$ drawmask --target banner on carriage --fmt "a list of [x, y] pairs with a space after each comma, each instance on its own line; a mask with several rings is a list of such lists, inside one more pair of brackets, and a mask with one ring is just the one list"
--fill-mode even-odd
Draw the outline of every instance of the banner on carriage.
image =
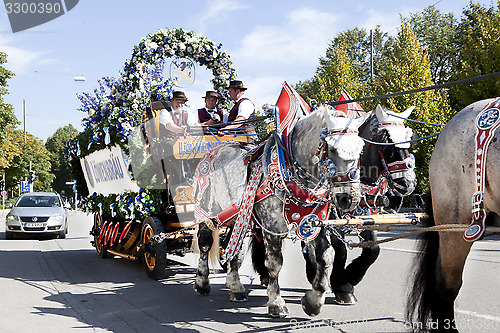
[[176, 159], [186, 159], [201, 158], [206, 155], [209, 151], [225, 143], [230, 143], [247, 142], [247, 136], [237, 135], [225, 135], [220, 137], [216, 136], [204, 135], [206, 136], [197, 136], [179, 137], [174, 144], [173, 149], [173, 154]]
[[108, 149], [103, 149], [95, 152], [85, 157], [80, 159], [81, 165], [88, 188], [90, 193], [96, 192], [97, 194], [108, 195], [114, 193], [121, 193], [128, 191], [139, 192], [139, 187], [132, 179], [128, 169], [128, 163], [129, 159], [119, 146], [114, 145]]

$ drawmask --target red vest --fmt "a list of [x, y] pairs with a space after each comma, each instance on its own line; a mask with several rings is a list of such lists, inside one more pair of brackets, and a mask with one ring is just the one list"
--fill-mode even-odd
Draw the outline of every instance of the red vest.
[[[202, 123], [211, 120], [212, 118], [206, 108], [200, 108], [202, 109], [198, 109], [198, 117], [199, 123]], [[216, 109], [215, 113], [219, 115], [222, 122], [223, 116], [222, 111]]]
[[234, 106], [232, 108], [229, 113], [228, 119], [228, 123], [229, 122], [235, 121], [236, 117], [237, 119], [239, 106], [244, 100], [248, 100], [248, 98], [242, 98], [237, 102], [236, 102]]
[[183, 110], [180, 114], [179, 116], [176, 116], [172, 110], [171, 114], [172, 118], [175, 124], [180, 127], [180, 126], [184, 126], [187, 125], [188, 113], [187, 111]]

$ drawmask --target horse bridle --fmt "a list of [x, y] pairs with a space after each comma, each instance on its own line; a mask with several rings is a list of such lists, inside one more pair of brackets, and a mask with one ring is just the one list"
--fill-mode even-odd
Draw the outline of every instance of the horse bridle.
[[332, 129], [327, 131], [323, 130], [320, 136], [320, 141], [316, 153], [313, 157], [313, 162], [318, 165], [321, 174], [330, 181], [332, 193], [336, 195], [341, 194], [345, 194], [351, 196], [351, 206], [345, 211], [351, 211], [358, 205], [361, 200], [361, 196], [359, 187], [360, 183], [359, 160], [357, 164], [344, 172], [337, 171], [333, 162], [333, 172], [331, 169], [325, 170], [323, 166], [330, 163], [327, 162], [328, 156], [326, 138], [336, 135], [358, 135], [358, 131], [356, 130], [345, 128], [340, 129]]
[[387, 163], [384, 156], [382, 147], [378, 145], [378, 152], [380, 156], [382, 164], [384, 168], [384, 172], [391, 188], [396, 191], [399, 195], [404, 196], [408, 193], [411, 193], [415, 187], [405, 187], [395, 182], [399, 179], [405, 179], [411, 182], [414, 182], [416, 178], [414, 170], [415, 164], [415, 159], [413, 154], [409, 153], [407, 149], [405, 150], [407, 157], [400, 161], [396, 161], [391, 163]]

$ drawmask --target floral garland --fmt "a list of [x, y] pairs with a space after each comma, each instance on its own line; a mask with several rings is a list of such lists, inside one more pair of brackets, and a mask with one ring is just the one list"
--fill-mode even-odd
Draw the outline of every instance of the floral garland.
[[[180, 28], [167, 30], [161, 29], [142, 38], [139, 44], [135, 45], [131, 58], [125, 62], [119, 78], [105, 77], [98, 81], [99, 85], [92, 93], [77, 95], [82, 104], [79, 110], [88, 114], [82, 121], [85, 130], [67, 145], [65, 151], [67, 158], [71, 161], [88, 155], [93, 152], [115, 144], [120, 146], [127, 152], [127, 145], [135, 127], [141, 124], [143, 112], [151, 103], [151, 99], [164, 100], [170, 98], [174, 90], [172, 79], [161, 76], [166, 63], [165, 59], [170, 57], [189, 58], [212, 71], [214, 76], [211, 81], [215, 90], [219, 92], [222, 104], [227, 107], [230, 101], [226, 88], [231, 80], [236, 77], [236, 72], [226, 52], [222, 50], [222, 45], [209, 40], [205, 36]], [[143, 217], [157, 210], [156, 203], [144, 203], [140, 200], [136, 200], [139, 194], [143, 198], [156, 196], [155, 192], [142, 189], [140, 193], [129, 193], [112, 197], [116, 203], [115, 209], [126, 210], [132, 215]], [[83, 208], [95, 212], [99, 203], [104, 207], [109, 199], [95, 193], [82, 201]], [[76, 181], [82, 185], [86, 181], [81, 177]], [[135, 208], [129, 206], [133, 203]]]

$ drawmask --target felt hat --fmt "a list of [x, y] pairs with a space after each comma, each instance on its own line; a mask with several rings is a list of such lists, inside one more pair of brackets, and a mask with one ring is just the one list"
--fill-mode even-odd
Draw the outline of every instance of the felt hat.
[[185, 101], [188, 101], [187, 97], [185, 96], [184, 92], [180, 91], [174, 91], [171, 98], [170, 99], [170, 100], [175, 99], [181, 99]]
[[213, 91], [206, 91], [206, 95], [202, 98], [205, 98], [214, 97], [218, 99], [219, 98], [219, 94], [217, 92]]
[[231, 80], [229, 86], [228, 85], [227, 89], [231, 88], [238, 89], [242, 91], [248, 90], [245, 88], [242, 81], [238, 80]]

